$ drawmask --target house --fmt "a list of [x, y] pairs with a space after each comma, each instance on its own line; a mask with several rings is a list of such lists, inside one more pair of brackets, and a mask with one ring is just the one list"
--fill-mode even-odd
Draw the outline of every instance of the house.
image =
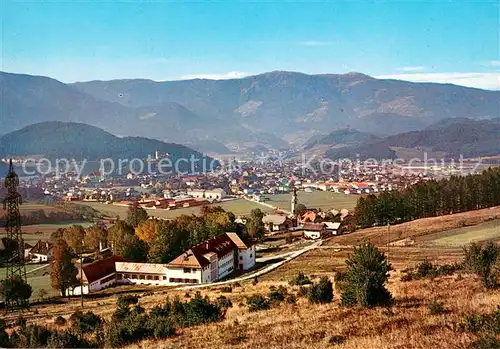
[[31, 250], [33, 247], [33, 246], [25, 242], [24, 245], [24, 258], [25, 260], [29, 260], [29, 254]]
[[226, 197], [226, 193], [223, 189], [219, 188], [218, 188], [210, 190], [198, 189], [187, 190], [189, 191], [186, 193], [194, 198], [205, 199], [221, 200], [221, 199]]
[[228, 276], [237, 270], [247, 270], [255, 266], [255, 247], [253, 243], [241, 238], [236, 233], [224, 233], [192, 247], [167, 264], [138, 263], [126, 262], [116, 262], [117, 279], [119, 283], [167, 285], [192, 284], [199, 284], [217, 281]]
[[29, 259], [34, 262], [38, 263], [50, 261], [52, 259], [53, 251], [53, 246], [51, 242], [42, 240], [39, 240], [30, 250], [28, 254]]
[[67, 290], [67, 295], [70, 296], [80, 295], [83, 288], [83, 294], [88, 294], [108, 287], [113, 285], [123, 283], [117, 278], [116, 269], [116, 263], [126, 261], [125, 259], [119, 256], [114, 256], [93, 262], [82, 267], [83, 275], [79, 275], [78, 277], [82, 282], [83, 285], [75, 285]]
[[314, 223], [317, 217], [317, 213], [311, 210], [310, 210], [306, 212], [300, 218], [299, 216], [300, 222], [310, 222]]
[[117, 277], [117, 282], [121, 284], [145, 284], [164, 285], [168, 285], [166, 264], [140, 263], [121, 261], [116, 261], [115, 266]]
[[334, 235], [338, 235], [340, 233], [340, 229], [341, 223], [339, 222], [324, 222], [327, 231]]
[[262, 220], [266, 230], [269, 232], [289, 230], [289, 229], [293, 228], [293, 223], [291, 219], [286, 216], [282, 215], [274, 214], [270, 214], [272, 215], [268, 215], [264, 216]]
[[318, 239], [326, 235], [327, 231], [325, 224], [321, 223], [305, 223], [303, 226], [303, 234], [305, 238], [310, 239]]

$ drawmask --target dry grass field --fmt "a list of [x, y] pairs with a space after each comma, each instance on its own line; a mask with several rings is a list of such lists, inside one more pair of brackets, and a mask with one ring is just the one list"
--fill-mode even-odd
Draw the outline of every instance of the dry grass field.
[[486, 222], [500, 219], [500, 206], [497, 207], [449, 215], [421, 219], [397, 225], [391, 227], [388, 234], [388, 227], [377, 227], [360, 230], [350, 234], [339, 236], [329, 240], [327, 244], [336, 245], [357, 245], [364, 241], [370, 241], [379, 246], [383, 246], [389, 241], [393, 242], [407, 238], [415, 238], [420, 236], [442, 232], [458, 228], [470, 227], [476, 225]]
[[[128, 346], [132, 348], [309, 348], [366, 348], [448, 348], [452, 349], [467, 348], [477, 339], [476, 335], [459, 331], [459, 325], [466, 315], [492, 313], [500, 303], [500, 291], [486, 291], [477, 276], [462, 274], [405, 282], [401, 280], [401, 271], [427, 259], [438, 265], [456, 262], [463, 258], [463, 250], [458, 246], [423, 244], [419, 239], [427, 234], [443, 234], [454, 229], [475, 224], [486, 224], [500, 218], [500, 208], [420, 220], [392, 227], [390, 240], [395, 241], [409, 237], [417, 242], [410, 247], [392, 246], [387, 250], [387, 228], [376, 228], [361, 230], [355, 233], [331, 238], [319, 248], [306, 253], [264, 276], [259, 277], [259, 282], [254, 286], [249, 280], [233, 286], [232, 292], [224, 293], [216, 286], [200, 289], [202, 295], [214, 299], [223, 294], [231, 300], [233, 304], [221, 322], [177, 330], [177, 335], [173, 338], [161, 341], [147, 340]], [[334, 282], [334, 302], [326, 305], [313, 305], [300, 296], [296, 304], [283, 303], [266, 311], [249, 312], [246, 305], [246, 298], [254, 294], [267, 294], [271, 286], [285, 285], [289, 293], [298, 295], [298, 288], [289, 286], [287, 282], [301, 271], [315, 280], [325, 275], [334, 281], [335, 272], [345, 270], [345, 261], [355, 246], [365, 240], [371, 240], [387, 255], [393, 268], [387, 286], [395, 300], [392, 307], [367, 309], [342, 307], [339, 303], [339, 293]], [[109, 320], [114, 310], [118, 293], [132, 293], [140, 296], [140, 304], [147, 309], [163, 304], [167, 298], [177, 296], [186, 300], [193, 296], [195, 291], [156, 287], [138, 289], [133, 286], [108, 289], [85, 300], [85, 307]], [[67, 318], [79, 308], [79, 299], [73, 299], [57, 304], [36, 306], [23, 315], [28, 321], [51, 326], [56, 316], [61, 315]], [[428, 305], [435, 301], [443, 302], [445, 313], [432, 315]], [[4, 318], [11, 321], [19, 315], [7, 314]]]

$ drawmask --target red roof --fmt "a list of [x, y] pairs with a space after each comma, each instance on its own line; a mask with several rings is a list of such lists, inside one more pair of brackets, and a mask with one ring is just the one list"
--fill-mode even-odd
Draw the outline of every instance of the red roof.
[[176, 266], [198, 266], [205, 267], [211, 263], [203, 256], [211, 252], [215, 253], [219, 259], [238, 247], [226, 233], [224, 233], [199, 244], [186, 251], [169, 263], [169, 265]]
[[321, 231], [325, 229], [325, 225], [321, 223], [315, 224], [317, 223], [305, 223], [303, 227], [304, 230], [313, 231]]
[[97, 261], [83, 266], [83, 272], [88, 283], [91, 283], [102, 278], [111, 274], [115, 273], [115, 262], [126, 262], [127, 260], [120, 256], [113, 256], [108, 258]]

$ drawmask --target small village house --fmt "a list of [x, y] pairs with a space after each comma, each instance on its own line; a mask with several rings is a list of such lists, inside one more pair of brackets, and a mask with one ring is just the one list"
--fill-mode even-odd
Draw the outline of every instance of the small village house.
[[306, 239], [319, 239], [325, 236], [327, 233], [326, 225], [323, 223], [305, 223], [303, 226], [303, 234]]
[[38, 263], [50, 261], [52, 259], [53, 251], [53, 246], [51, 242], [43, 240], [39, 240], [30, 250], [28, 254], [29, 259], [33, 262]]
[[293, 221], [289, 218], [287, 216], [275, 214], [270, 214], [272, 215], [267, 215], [263, 217], [263, 222], [265, 229], [269, 232], [281, 231], [285, 231], [290, 229], [293, 228]]

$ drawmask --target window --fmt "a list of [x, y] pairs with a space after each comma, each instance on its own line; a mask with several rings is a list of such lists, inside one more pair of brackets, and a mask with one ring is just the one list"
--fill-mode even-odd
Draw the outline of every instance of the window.
[[141, 274], [140, 276], [139, 274], [139, 279], [142, 280], [146, 279], [145, 278], [145, 275]]
[[154, 276], [154, 280], [159, 280], [159, 276]]
[[239, 259], [240, 261], [243, 260], [243, 256], [239, 256]]
[[150, 275], [147, 275], [147, 280], [151, 280], [154, 278]]
[[184, 268], [183, 271], [185, 273], [190, 273], [191, 271], [191, 269], [189, 268]]
[[252, 254], [250, 254], [250, 258], [252, 258]]
[[131, 279], [132, 278], [133, 279], [137, 279], [137, 275], [132, 275]]

